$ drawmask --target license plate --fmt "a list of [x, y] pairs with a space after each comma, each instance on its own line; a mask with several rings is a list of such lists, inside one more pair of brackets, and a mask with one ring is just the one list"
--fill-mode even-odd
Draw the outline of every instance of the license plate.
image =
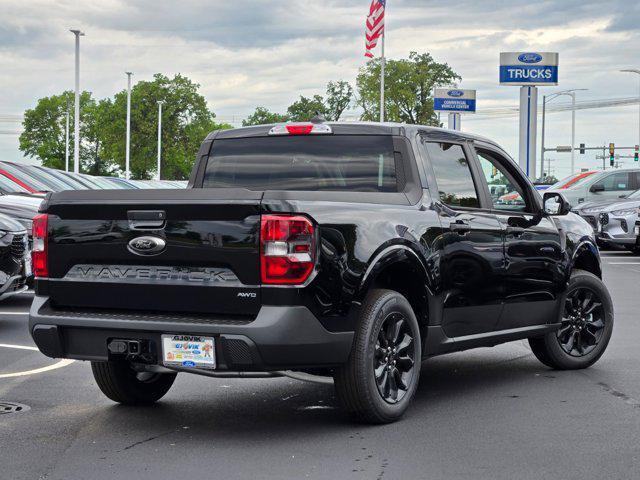
[[163, 363], [166, 366], [201, 369], [216, 369], [215, 348], [214, 338], [210, 337], [183, 335], [162, 335]]
[[635, 234], [636, 236], [640, 236], [640, 226], [636, 225], [638, 226], [635, 226]]

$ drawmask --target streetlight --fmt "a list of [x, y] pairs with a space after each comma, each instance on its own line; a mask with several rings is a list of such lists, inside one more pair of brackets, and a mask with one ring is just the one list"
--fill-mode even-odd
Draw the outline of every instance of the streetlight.
[[80, 66], [79, 59], [80, 37], [85, 35], [82, 31], [75, 29], [71, 29], [70, 32], [74, 33], [75, 37], [75, 95], [74, 118], [74, 171], [77, 175], [79, 172], [79, 155], [80, 135], [79, 128], [80, 106], [79, 104], [80, 100], [80, 94], [79, 90], [80, 86]]
[[65, 171], [68, 172], [69, 170], [69, 124], [70, 120], [69, 109], [69, 100], [67, 96], [66, 107], [66, 112], [65, 135]]
[[[620, 71], [622, 72], [631, 73], [635, 73], [640, 75], [640, 69], [624, 69]], [[640, 145], [640, 102], [639, 105], [639, 134], [638, 145]], [[640, 96], [640, 89], [639, 91], [639, 98]]]
[[545, 137], [546, 103], [562, 95], [566, 95], [572, 97], [572, 119], [571, 162], [571, 174], [573, 174], [575, 167], [575, 108], [576, 96], [575, 92], [589, 90], [584, 88], [579, 89], [571, 89], [553, 93], [552, 94], [543, 96], [542, 128], [541, 162], [542, 167], [541, 172], [545, 171], [544, 170]]
[[162, 117], [162, 106], [165, 102], [161, 100], [157, 101], [158, 107], [158, 127], [157, 150], [157, 180], [159, 181], [161, 178], [161, 139]]
[[131, 92], [131, 80], [132, 72], [125, 72], [127, 76], [127, 100], [126, 123], [126, 137], [125, 170], [125, 178], [128, 179], [130, 178], [130, 126]]

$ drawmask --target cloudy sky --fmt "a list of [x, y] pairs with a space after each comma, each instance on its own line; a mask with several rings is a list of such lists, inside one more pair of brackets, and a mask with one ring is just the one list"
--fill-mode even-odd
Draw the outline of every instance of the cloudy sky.
[[[155, 72], [184, 74], [199, 82], [212, 110], [224, 121], [238, 122], [258, 105], [281, 111], [300, 95], [322, 93], [328, 80], [342, 79], [353, 81], [363, 62], [363, 28], [369, 0], [318, 1], [205, 0], [106, 0], [92, 1], [0, 0], [0, 157], [12, 160], [22, 159], [17, 143], [20, 124], [16, 119], [40, 97], [73, 88], [74, 70], [73, 37], [68, 28], [79, 28], [86, 32], [81, 48], [81, 86], [99, 97], [109, 96], [126, 86], [125, 70], [135, 71], [134, 80], [149, 79]], [[517, 106], [519, 89], [497, 85], [499, 51], [556, 51], [560, 53], [560, 86], [541, 89], [541, 94], [568, 88], [589, 88], [579, 94], [579, 101], [637, 97], [639, 77], [618, 72], [620, 68], [640, 67], [640, 2], [633, 0], [527, 0], [387, 0], [387, 57], [406, 57], [410, 51], [429, 51], [437, 60], [449, 63], [462, 77], [461, 87], [478, 89], [478, 109]], [[638, 106], [577, 111], [577, 141], [598, 146], [610, 141], [631, 146], [638, 143]], [[517, 154], [518, 117], [477, 116], [463, 120], [463, 130], [486, 135], [503, 144], [513, 155]], [[570, 144], [570, 111], [548, 115], [548, 145]], [[568, 174], [569, 154], [552, 154], [557, 175]], [[597, 166], [592, 154], [578, 157], [578, 166]]]

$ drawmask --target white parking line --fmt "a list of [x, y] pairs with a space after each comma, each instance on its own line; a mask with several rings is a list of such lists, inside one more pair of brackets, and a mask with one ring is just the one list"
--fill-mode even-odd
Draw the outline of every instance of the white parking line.
[[28, 315], [29, 312], [27, 311], [21, 312], [3, 311], [0, 310], [0, 316], [5, 315]]
[[44, 372], [53, 370], [64, 367], [74, 362], [74, 360], [68, 359], [63, 359], [52, 365], [45, 367], [40, 368], [26, 371], [4, 374], [0, 374], [0, 379], [17, 377], [31, 375]]
[[0, 348], [5, 348], [22, 349], [27, 350], [38, 351], [37, 347], [8, 344], [0, 344]]
[[[35, 369], [19, 372], [8, 373], [4, 374], [0, 374], [0, 379], [7, 378], [12, 378], [31, 375], [45, 372], [61, 368], [75, 362], [71, 359], [62, 359], [52, 365]], [[38, 351], [37, 347], [19, 345], [9, 344], [0, 344], [0, 348], [8, 348], [25, 350], [34, 351]]]
[[605, 262], [609, 265], [640, 265], [640, 262]]

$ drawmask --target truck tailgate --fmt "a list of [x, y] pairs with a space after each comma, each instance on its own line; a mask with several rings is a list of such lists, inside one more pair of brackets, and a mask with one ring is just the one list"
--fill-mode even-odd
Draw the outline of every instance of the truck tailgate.
[[129, 190], [67, 191], [54, 194], [45, 203], [44, 209], [49, 215], [49, 278], [46, 287], [53, 306], [102, 308], [167, 312], [190, 312], [247, 316], [258, 312], [260, 304], [259, 242], [261, 193], [240, 189], [186, 189], [182, 190]]

